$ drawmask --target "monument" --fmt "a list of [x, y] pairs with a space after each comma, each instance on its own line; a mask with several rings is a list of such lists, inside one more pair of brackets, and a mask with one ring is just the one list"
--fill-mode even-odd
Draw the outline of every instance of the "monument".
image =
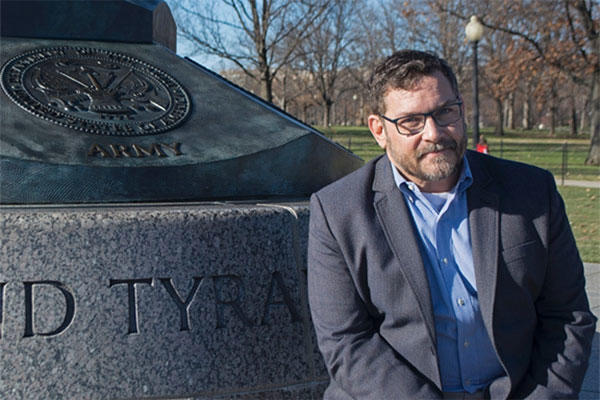
[[314, 130], [190, 60], [180, 58], [173, 51], [176, 29], [166, 4], [156, 0], [118, 1], [6, 1], [2, 1], [2, 135], [0, 139], [0, 204], [165, 201], [231, 199], [304, 198], [325, 184], [355, 169], [361, 163], [358, 159]]
[[362, 161], [313, 129], [199, 65], [174, 53], [176, 28], [168, 7], [160, 0], [113, 1], [1, 1], [0, 82], [0, 340], [0, 398], [31, 399], [79, 398], [92, 399], [170, 398], [177, 399], [319, 399], [328, 379], [315, 343], [306, 300], [305, 263], [308, 217], [307, 195], [358, 167]]

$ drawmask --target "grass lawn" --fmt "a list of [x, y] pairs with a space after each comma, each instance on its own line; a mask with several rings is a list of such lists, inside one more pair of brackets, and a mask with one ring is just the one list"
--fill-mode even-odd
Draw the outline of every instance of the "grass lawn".
[[[483, 133], [487, 139], [492, 155], [536, 165], [549, 170], [559, 179], [564, 170], [565, 179], [600, 181], [600, 166], [588, 166], [584, 164], [589, 145], [589, 138], [573, 138], [564, 133], [553, 137], [543, 131], [530, 131], [526, 132], [508, 131], [504, 137], [494, 136], [491, 131], [484, 129]], [[566, 204], [567, 211], [582, 258], [585, 262], [600, 263], [600, 189], [593, 189], [564, 186], [559, 186], [559, 190]], [[328, 137], [349, 149], [366, 161], [371, 159], [382, 153], [366, 127], [337, 127], [319, 129]], [[567, 156], [563, 165], [563, 152], [566, 143]]]
[[559, 186], [559, 191], [565, 202], [567, 212], [577, 243], [582, 258], [585, 262], [600, 263], [600, 189], [596, 189], [566, 186]]

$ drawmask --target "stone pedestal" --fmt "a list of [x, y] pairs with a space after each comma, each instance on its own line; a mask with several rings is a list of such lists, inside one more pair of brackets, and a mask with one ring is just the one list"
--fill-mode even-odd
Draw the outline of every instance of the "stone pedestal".
[[1, 246], [0, 251], [0, 365], [0, 398], [36, 399], [227, 398], [245, 399], [320, 398], [328, 379], [315, 343], [307, 306], [305, 259], [309, 206], [304, 202], [280, 204], [199, 204], [145, 205], [10, 207], [0, 207]]

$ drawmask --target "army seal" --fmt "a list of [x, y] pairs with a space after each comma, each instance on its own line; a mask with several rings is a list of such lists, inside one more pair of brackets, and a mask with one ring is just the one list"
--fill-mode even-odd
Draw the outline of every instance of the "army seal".
[[2, 88], [12, 101], [34, 115], [62, 126], [88, 133], [115, 136], [133, 136], [157, 134], [173, 129], [185, 120], [191, 109], [190, 99], [183, 87], [170, 75], [146, 62], [126, 54], [102, 49], [81, 47], [57, 47], [38, 49], [24, 53], [8, 61], [0, 72]]

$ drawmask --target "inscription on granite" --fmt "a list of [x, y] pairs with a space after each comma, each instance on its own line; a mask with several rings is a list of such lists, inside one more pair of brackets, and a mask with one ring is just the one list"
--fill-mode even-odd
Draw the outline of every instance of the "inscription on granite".
[[6, 284], [6, 282], [0, 282], [0, 340], [2, 337], [2, 328], [3, 318], [4, 300], [4, 287]]
[[95, 48], [66, 46], [53, 48], [42, 48], [20, 54], [7, 62], [1, 72], [1, 83], [6, 94], [22, 108], [36, 116], [66, 127], [89, 133], [116, 136], [134, 136], [161, 133], [176, 127], [185, 120], [191, 109], [190, 100], [185, 90], [174, 78], [149, 63], [123, 53]]
[[[182, 294], [174, 285], [171, 277], [154, 278], [118, 279], [109, 279], [108, 287], [113, 288], [125, 286], [127, 291], [128, 318], [127, 335], [140, 333], [138, 322], [140, 318], [138, 308], [138, 288], [141, 284], [156, 288], [158, 281], [168, 294], [167, 298], [174, 302], [179, 313], [180, 331], [191, 331], [189, 309], [197, 292], [207, 285], [211, 286], [216, 314], [215, 328], [219, 329], [228, 326], [224, 311], [227, 307], [246, 327], [269, 325], [269, 317], [272, 307], [279, 306], [285, 307], [289, 313], [290, 323], [301, 322], [300, 314], [296, 307], [279, 271], [274, 271], [271, 275], [268, 292], [264, 300], [262, 314], [259, 321], [252, 321], [244, 311], [245, 307], [243, 302], [245, 286], [241, 277], [234, 274], [192, 277], [192, 286], [187, 294]], [[67, 330], [74, 321], [76, 308], [76, 294], [63, 282], [50, 280], [22, 281], [23, 289], [25, 322], [23, 338], [27, 338], [35, 336], [56, 336]], [[51, 288], [58, 290], [64, 300], [64, 313], [62, 321], [58, 327], [44, 333], [34, 327], [35, 315], [35, 289], [41, 287]], [[4, 287], [9, 282], [0, 282], [0, 328], [2, 327]]]
[[[72, 322], [75, 314], [75, 299], [73, 294], [62, 282], [49, 280], [47, 281], [35, 281], [23, 282], [24, 287], [25, 309], [25, 330], [23, 338], [32, 337], [36, 335], [41, 336], [54, 336], [59, 334], [66, 330]], [[39, 286], [44, 285], [58, 289], [64, 298], [66, 306], [63, 321], [57, 328], [49, 332], [36, 332], [34, 328], [34, 306], [34, 286]]]
[[142, 158], [148, 156], [164, 157], [175, 156], [179, 156], [183, 154], [181, 150], [181, 143], [176, 142], [174, 143], [153, 143], [149, 145], [135, 144], [113, 144], [103, 145], [96, 143], [92, 144], [87, 153], [88, 157], [107, 158], [117, 158], [124, 157], [128, 158], [132, 157], [137, 158]]

